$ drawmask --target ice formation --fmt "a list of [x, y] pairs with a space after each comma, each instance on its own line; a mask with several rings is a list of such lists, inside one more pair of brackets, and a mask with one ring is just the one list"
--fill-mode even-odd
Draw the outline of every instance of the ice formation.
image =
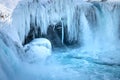
[[10, 9], [9, 9], [3, 5], [1, 3], [0, 5], [0, 22], [1, 26], [0, 27], [2, 27], [2, 24], [5, 23], [9, 23], [10, 21], [11, 14], [9, 13], [11, 12]]
[[[119, 18], [119, 14], [117, 14], [119, 6], [119, 3], [109, 3], [111, 2], [101, 3], [92, 2], [90, 3], [80, 2], [78, 1], [77, 3], [71, 0], [66, 1], [60, 0], [53, 0], [49, 2], [46, 2], [36, 1], [30, 2], [26, 1], [24, 2], [20, 2], [18, 6], [16, 8], [13, 13], [13, 26], [17, 27], [18, 34], [21, 41], [24, 42], [25, 38], [26, 37], [27, 37], [30, 30], [30, 29], [34, 29], [33, 38], [35, 38], [35, 35], [48, 35], [47, 32], [50, 25], [55, 25], [60, 22], [61, 22], [61, 34], [59, 35], [63, 35], [60, 38], [62, 43], [64, 43], [64, 41], [66, 38], [68, 42], [77, 41], [79, 44], [82, 40], [83, 41], [85, 42], [82, 42], [84, 44], [88, 44], [88, 42], [89, 41], [90, 41], [92, 45], [96, 45], [100, 43], [101, 42], [107, 46], [105, 47], [110, 46], [110, 44], [116, 44], [113, 42], [117, 42], [119, 36], [117, 32], [119, 24], [117, 22], [119, 21], [118, 16]], [[86, 32], [86, 28], [84, 32], [85, 33], [81, 33], [84, 27], [84, 26], [88, 26]], [[111, 41], [105, 42], [106, 39], [104, 38], [106, 38], [110, 40]], [[89, 38], [88, 41], [85, 41], [86, 40], [86, 38], [90, 37], [91, 36], [91, 38]], [[97, 43], [93, 44], [92, 44], [92, 41]], [[106, 19], [102, 19], [103, 16]], [[102, 27], [104, 24], [104, 30]], [[85, 40], [84, 40], [81, 39], [84, 38], [85, 36]], [[95, 41], [92, 40], [92, 38], [94, 38]], [[114, 26], [114, 25], [116, 25], [115, 29]], [[18, 20], [16, 23], [16, 19]], [[53, 30], [54, 32], [54, 28], [53, 26]], [[112, 39], [109, 39], [107, 38], [111, 38]], [[110, 24], [107, 23], [110, 22]], [[113, 36], [113, 38], [110, 37]], [[88, 37], [86, 37], [87, 35]], [[93, 27], [95, 28], [92, 28]], [[82, 36], [84, 37], [81, 37]]]
[[[119, 22], [120, 16], [119, 12], [120, 6], [120, 2], [113, 2], [108, 0], [104, 2], [93, 1], [84, 2], [84, 0], [25, 0], [16, 0], [15, 5], [18, 6], [12, 7], [12, 11], [2, 5], [0, 5], [0, 19], [0, 76], [0, 80], [68, 80], [90, 80], [120, 80], [120, 57], [119, 59], [120, 53], [120, 46], [119, 30], [120, 26]], [[62, 49], [58, 48], [52, 52], [52, 46], [56, 45], [61, 43]], [[46, 64], [40, 64], [42, 60]], [[69, 43], [72, 46], [68, 46]]]
[[[25, 40], [25, 39], [29, 34], [27, 33], [32, 33], [30, 34], [32, 38], [32, 39], [40, 37], [43, 37], [40, 35], [46, 35], [45, 37], [47, 38], [46, 36], [49, 35], [48, 32], [48, 30], [51, 35], [49, 36], [54, 38], [51, 39], [57, 39], [57, 38], [53, 36], [54, 34], [49, 31], [50, 28], [54, 30], [53, 31], [54, 33], [55, 29], [58, 29], [55, 34], [57, 34], [59, 37], [61, 43], [66, 45], [68, 43], [72, 43], [80, 45], [83, 52], [89, 52], [93, 53], [96, 52], [98, 53], [102, 51], [105, 52], [109, 51], [113, 51], [117, 49], [119, 49], [119, 15], [119, 1], [118, 3], [114, 2], [88, 2], [69, 0], [65, 1], [63, 0], [59, 0], [43, 1], [35, 0], [33, 1], [23, 1], [19, 2], [19, 3], [15, 10], [14, 10], [12, 18], [13, 18], [13, 23], [11, 24], [15, 27], [16, 27], [18, 35], [19, 35], [19, 39], [23, 44]], [[55, 26], [59, 23], [61, 24], [59, 26]], [[30, 30], [33, 30], [33, 33], [30, 32]], [[116, 55], [119, 55], [117, 52]], [[59, 39], [58, 42], [55, 43], [59, 43]], [[53, 40], [52, 44], [54, 42]]]
[[[29, 62], [33, 62], [38, 61], [36, 62], [40, 61], [38, 62], [44, 62], [51, 54], [52, 47], [50, 41], [44, 38], [37, 38], [39, 39], [34, 39], [33, 41], [28, 44], [25, 45], [24, 48], [26, 52], [26, 57], [27, 55], [26, 59], [28, 57], [28, 59], [27, 59]], [[32, 59], [34, 60], [31, 60]]]

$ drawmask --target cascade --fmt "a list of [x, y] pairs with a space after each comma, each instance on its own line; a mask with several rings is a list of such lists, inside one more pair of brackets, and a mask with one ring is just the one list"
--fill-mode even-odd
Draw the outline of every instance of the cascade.
[[85, 47], [86, 50], [91, 49], [89, 48], [93, 48], [90, 46], [94, 44], [93, 43], [92, 40], [93, 42], [92, 36], [93, 38], [92, 31], [93, 30], [91, 30], [88, 22], [86, 18], [84, 13], [81, 13], [80, 20], [81, 18], [80, 22], [81, 26], [80, 24], [81, 28], [81, 35], [82, 39], [79, 39], [82, 41], [83, 47]]
[[13, 42], [12, 39], [7, 36], [4, 32], [0, 32], [0, 45], [1, 43], [0, 48], [0, 74], [3, 76], [0, 76], [0, 79], [7, 80], [9, 80], [9, 78], [15, 80], [16, 80], [15, 75], [17, 77], [16, 73], [18, 70], [20, 66], [20, 60], [22, 56], [22, 55], [18, 53], [23, 53], [24, 55], [24, 52], [22, 48], [23, 47], [21, 47], [16, 43]]

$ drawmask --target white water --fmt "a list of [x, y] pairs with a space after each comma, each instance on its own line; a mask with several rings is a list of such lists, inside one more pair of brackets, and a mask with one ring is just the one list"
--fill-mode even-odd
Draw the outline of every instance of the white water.
[[81, 22], [80, 28], [81, 26], [81, 32], [82, 36], [81, 34], [82, 37], [79, 38], [83, 38], [81, 40], [84, 48], [86, 49], [84, 50], [91, 51], [89, 50], [94, 48], [92, 47], [93, 43], [93, 39], [92, 36], [93, 38], [92, 31], [93, 30], [91, 30], [88, 22], [86, 18], [84, 13], [81, 13], [80, 20], [81, 18], [80, 22], [81, 20], [80, 24]]
[[[78, 1], [68, 0], [69, 1], [60, 0], [56, 1], [56, 0], [51, 1], [50, 3], [46, 1], [37, 3], [38, 2], [27, 1], [23, 1], [19, 3], [13, 13], [12, 18], [12, 23], [9, 23], [9, 26], [4, 26], [4, 27], [0, 29], [0, 80], [68, 80], [119, 80], [120, 78], [120, 61], [119, 32], [119, 2], [118, 4], [114, 3], [99, 3], [95, 4]], [[48, 57], [42, 65], [40, 59], [36, 59], [40, 56], [39, 52], [45, 52], [46, 48], [41, 48], [40, 46], [38, 51], [37, 52], [38, 47], [36, 48], [37, 47], [32, 48], [33, 50], [33, 54], [28, 56], [26, 54], [23, 48], [22, 43], [27, 35], [30, 29], [30, 25], [32, 22], [32, 26], [41, 28], [41, 33], [46, 34], [47, 32], [48, 26], [51, 24], [57, 24], [60, 20], [60, 22], [65, 25], [66, 24], [68, 28], [67, 28], [69, 36], [68, 35], [68, 40], [72, 41], [73, 40], [78, 40], [79, 44], [77, 45], [80, 47], [75, 47], [73, 46], [69, 48], [61, 49], [56, 49], [56, 50], [52, 52], [51, 56]], [[63, 44], [64, 36], [64, 26], [62, 26], [62, 42]], [[94, 15], [92, 16], [91, 12], [94, 12]], [[29, 61], [26, 60], [29, 59]], [[15, 37], [10, 37], [13, 36]]]

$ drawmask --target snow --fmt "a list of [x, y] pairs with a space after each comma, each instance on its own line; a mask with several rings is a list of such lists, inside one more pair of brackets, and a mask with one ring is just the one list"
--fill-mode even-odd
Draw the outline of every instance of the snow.
[[28, 61], [31, 62], [40, 62], [38, 61], [43, 62], [51, 55], [51, 51], [52, 47], [50, 41], [44, 38], [37, 38], [39, 39], [34, 39], [33, 41], [28, 44], [25, 45], [24, 48], [26, 52], [26, 54], [28, 57]]
[[8, 8], [12, 11], [14, 10], [14, 9], [17, 5], [20, 0], [0, 0], [0, 4], [1, 4]]
[[[0, 6], [0, 22], [1, 24], [6, 22], [10, 22], [10, 18], [11, 14], [10, 13], [11, 11], [3, 5], [1, 3]], [[2, 27], [2, 26], [1, 25], [1, 27]]]

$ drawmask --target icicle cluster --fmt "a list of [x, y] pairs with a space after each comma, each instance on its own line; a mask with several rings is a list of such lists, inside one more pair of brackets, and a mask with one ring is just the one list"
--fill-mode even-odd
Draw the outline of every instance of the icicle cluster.
[[[102, 34], [105, 30], [104, 36], [105, 35], [110, 38], [111, 35], [114, 36], [117, 34], [118, 34], [116, 30], [118, 29], [118, 27], [114, 28], [114, 25], [118, 26], [118, 21], [119, 14], [116, 13], [118, 13], [119, 3], [113, 3], [105, 2], [107, 3], [98, 2], [100, 3], [94, 2], [84, 2], [76, 0], [47, 0], [43, 2], [42, 0], [34, 0], [32, 1], [28, 1], [20, 2], [18, 6], [16, 8], [13, 13], [13, 26], [17, 27], [18, 33], [20, 37], [20, 39], [23, 43], [25, 37], [28, 35], [28, 31], [29, 32], [31, 27], [33, 27], [36, 29], [40, 28], [41, 32], [40, 34], [46, 34], [47, 36], [47, 32], [49, 25], [55, 25], [60, 22], [62, 23], [61, 28], [62, 26], [62, 38], [61, 36], [62, 43], [64, 43], [64, 39], [66, 36], [64, 35], [67, 35], [67, 38], [69, 42], [75, 41], [82, 42], [85, 46], [85, 44], [92, 45], [94, 41], [98, 41], [95, 43], [99, 43], [99, 40], [94, 40], [101, 35], [100, 39], [103, 38]], [[103, 21], [102, 17], [106, 18]], [[107, 31], [105, 31], [109, 29], [111, 30]], [[115, 30], [113, 32], [113, 29], [117, 29]], [[37, 33], [37, 30], [34, 32]], [[110, 24], [107, 23], [111, 22], [110, 23]], [[101, 32], [100, 33], [100, 34], [97, 33]], [[112, 20], [115, 19], [114, 21]], [[90, 44], [87, 43], [89, 42]], [[65, 28], [66, 27], [68, 28]], [[65, 32], [66, 31], [68, 32]]]

